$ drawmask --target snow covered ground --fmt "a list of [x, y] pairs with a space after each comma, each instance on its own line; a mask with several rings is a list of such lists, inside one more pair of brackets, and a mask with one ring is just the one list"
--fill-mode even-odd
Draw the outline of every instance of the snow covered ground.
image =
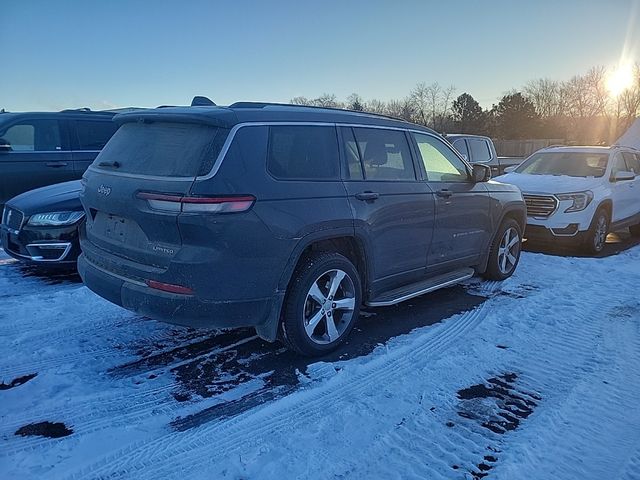
[[[315, 362], [298, 359], [276, 345], [264, 344], [249, 331], [222, 332], [212, 337], [205, 332], [174, 327], [138, 317], [96, 297], [71, 276], [41, 276], [0, 255], [0, 478], [73, 478], [308, 479], [411, 478], [588, 479], [640, 479], [640, 277], [640, 246], [598, 260], [524, 253], [516, 275], [503, 283], [472, 281], [464, 288], [457, 287], [418, 299], [411, 304], [364, 312], [357, 340], [368, 347]], [[405, 333], [381, 338], [367, 337], [380, 321], [407, 325]], [[435, 318], [433, 310], [451, 308], [452, 303], [460, 304], [448, 314]]]

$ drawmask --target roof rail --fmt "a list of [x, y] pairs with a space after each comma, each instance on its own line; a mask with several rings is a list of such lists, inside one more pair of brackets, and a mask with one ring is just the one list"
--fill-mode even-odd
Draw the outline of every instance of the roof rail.
[[338, 112], [344, 112], [378, 117], [390, 119], [397, 121], [408, 122], [404, 119], [388, 115], [369, 112], [365, 111], [346, 109], [347, 108], [330, 107], [311, 105], [306, 105], [269, 102], [248, 102], [236, 102], [228, 106], [228, 108], [263, 108], [271, 106], [284, 107], [290, 107], [337, 111]]

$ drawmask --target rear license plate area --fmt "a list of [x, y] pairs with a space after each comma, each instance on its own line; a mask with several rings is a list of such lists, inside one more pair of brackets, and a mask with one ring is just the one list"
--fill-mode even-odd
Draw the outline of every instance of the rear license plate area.
[[125, 218], [109, 214], [108, 214], [104, 220], [104, 234], [107, 238], [118, 241], [122, 243], [126, 242], [127, 236], [128, 221]]

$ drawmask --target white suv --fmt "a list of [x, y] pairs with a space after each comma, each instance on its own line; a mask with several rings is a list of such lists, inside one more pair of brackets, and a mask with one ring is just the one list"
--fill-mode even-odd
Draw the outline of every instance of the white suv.
[[509, 173], [497, 178], [501, 181], [518, 186], [522, 191], [527, 207], [527, 224], [525, 236], [532, 241], [550, 241], [554, 243], [567, 242], [585, 247], [590, 253], [598, 253], [603, 249], [607, 235], [611, 231], [629, 227], [632, 235], [640, 235], [640, 151], [629, 147], [614, 146], [610, 147], [551, 147], [537, 151]]

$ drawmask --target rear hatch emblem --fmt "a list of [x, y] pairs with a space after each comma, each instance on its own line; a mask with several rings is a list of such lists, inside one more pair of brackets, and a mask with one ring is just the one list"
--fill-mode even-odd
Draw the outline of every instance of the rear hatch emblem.
[[102, 195], [107, 196], [111, 193], [111, 187], [107, 186], [103, 185], [98, 186], [97, 193]]

